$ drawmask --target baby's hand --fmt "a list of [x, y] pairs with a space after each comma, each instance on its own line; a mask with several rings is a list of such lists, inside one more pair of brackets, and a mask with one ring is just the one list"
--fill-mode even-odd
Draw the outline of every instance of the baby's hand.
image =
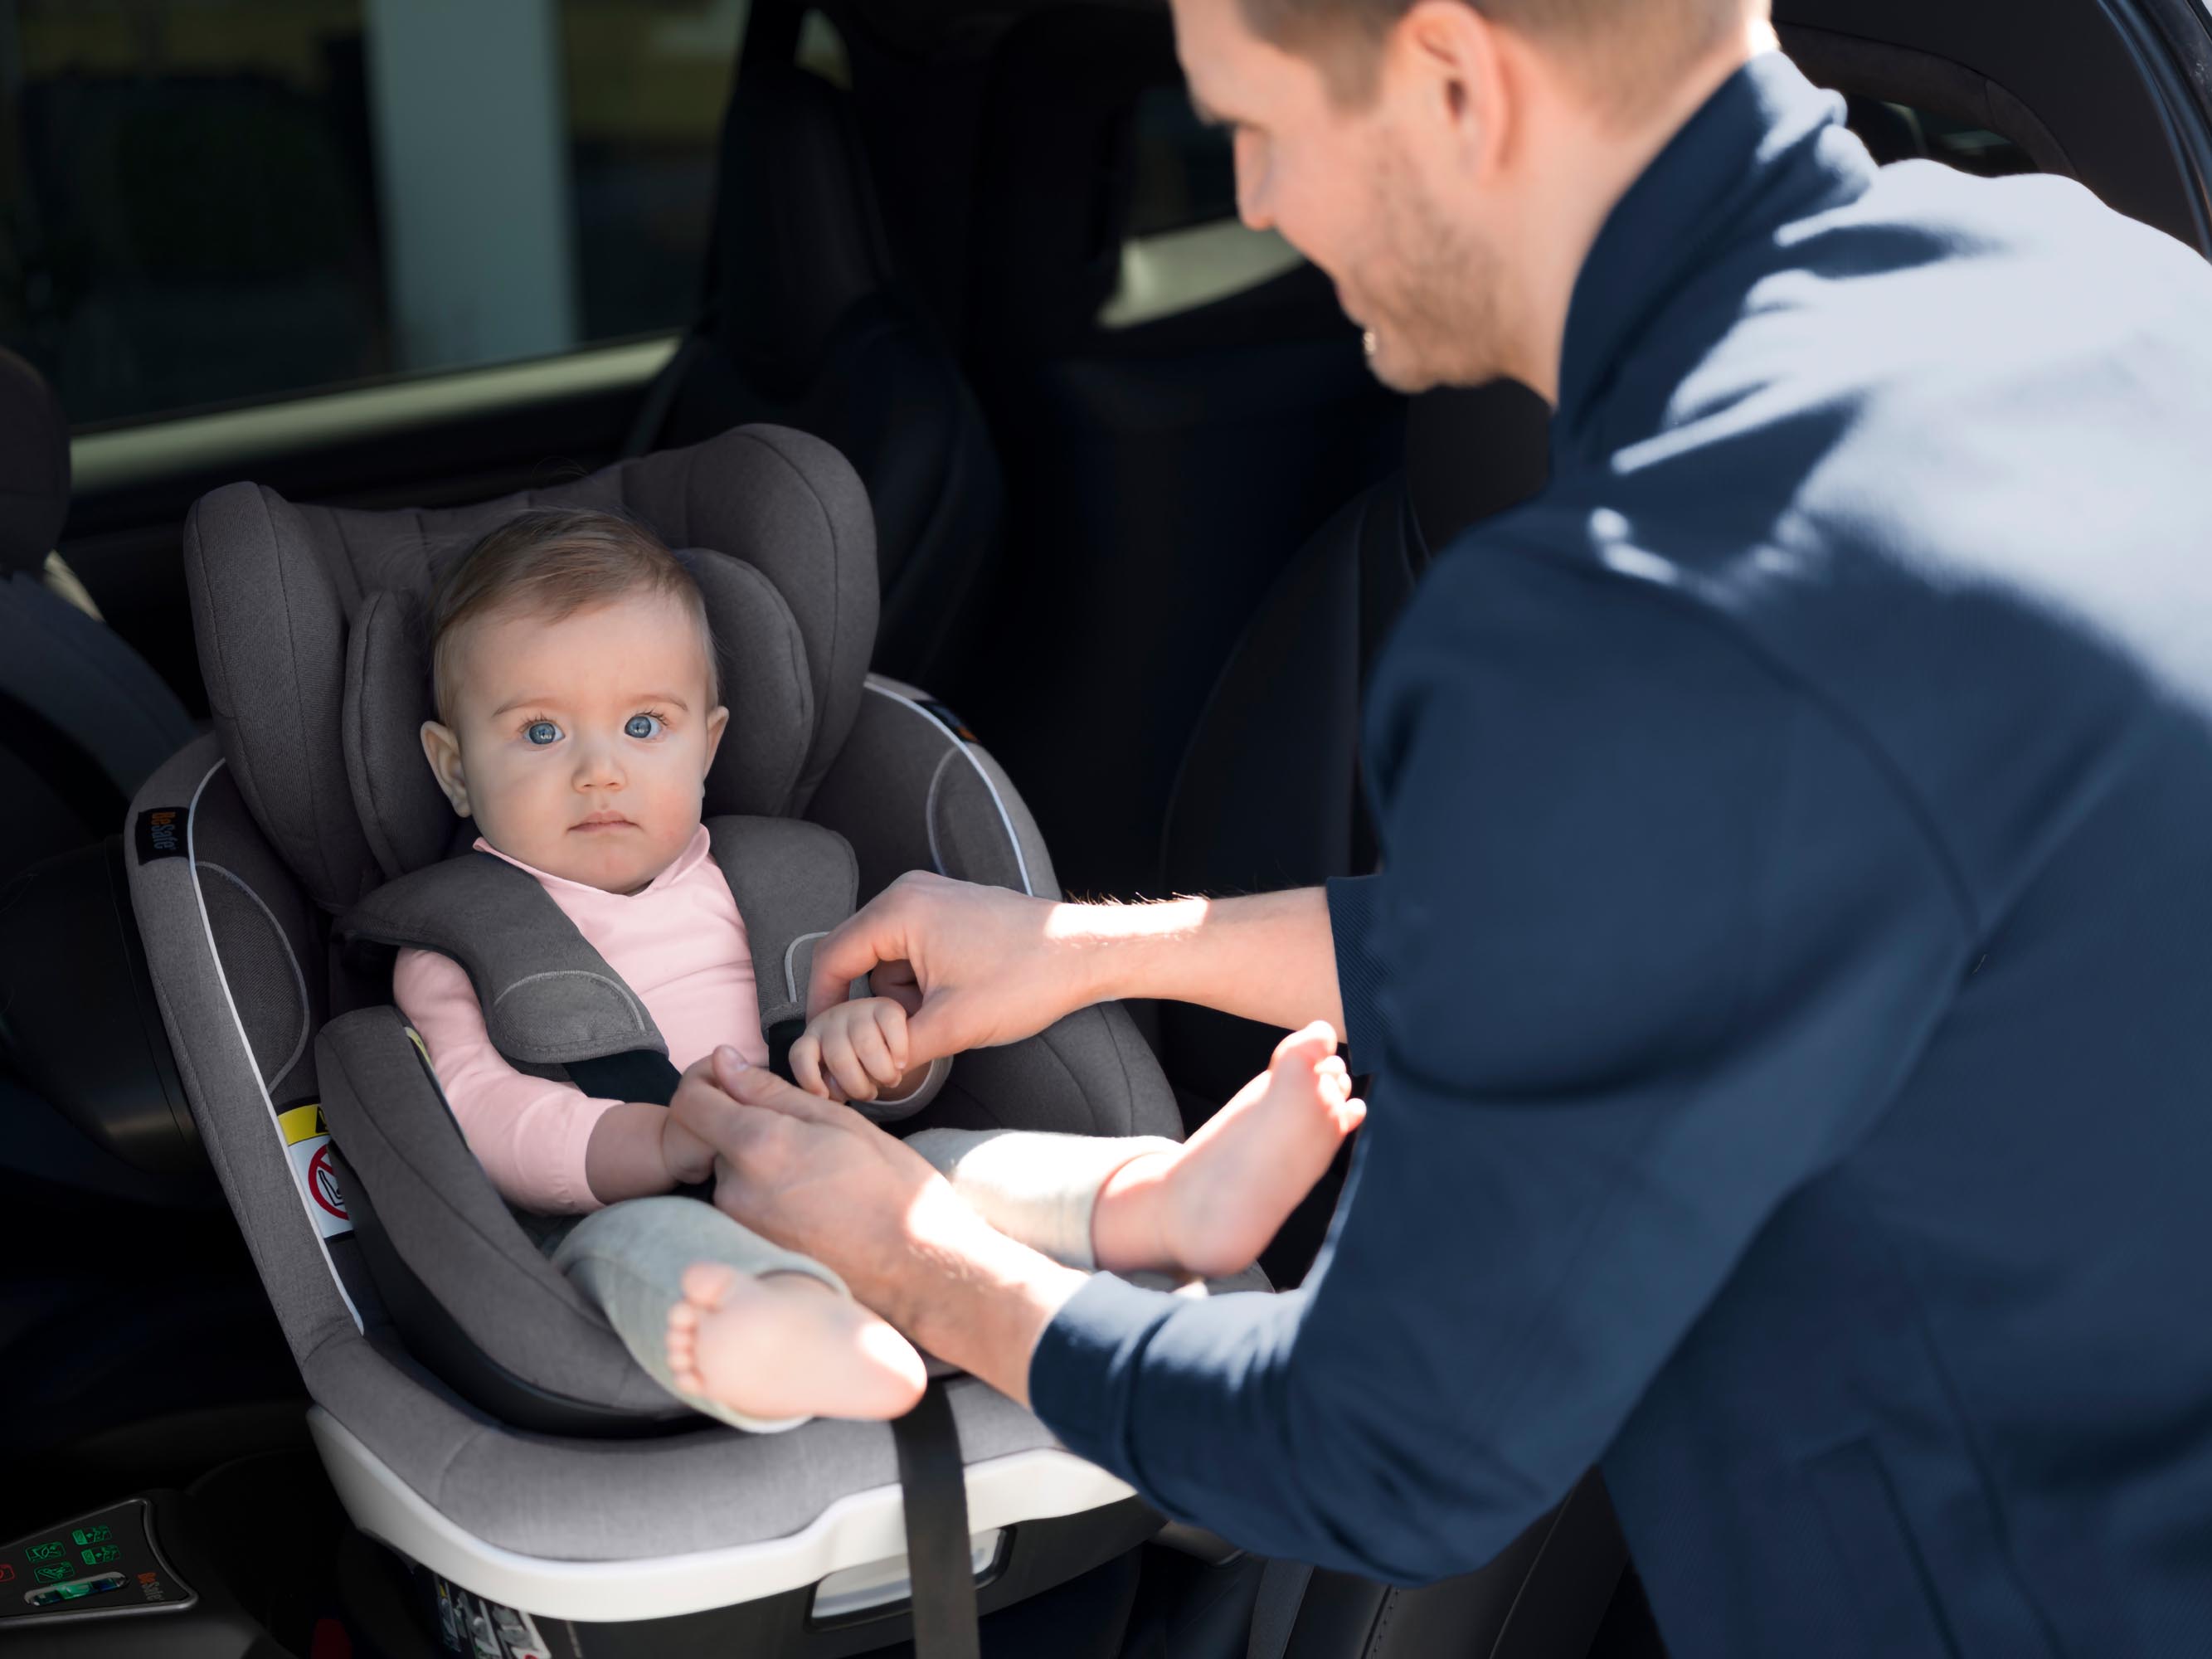
[[704, 1182], [714, 1171], [715, 1149], [678, 1120], [673, 1111], [665, 1111], [661, 1121], [660, 1152], [672, 1185], [681, 1187]]
[[817, 1096], [849, 1102], [871, 1102], [887, 1091], [895, 1093], [903, 1081], [908, 1053], [906, 1010], [890, 997], [872, 996], [836, 1006], [818, 1015], [793, 1044], [790, 1057], [793, 1077], [800, 1087]]

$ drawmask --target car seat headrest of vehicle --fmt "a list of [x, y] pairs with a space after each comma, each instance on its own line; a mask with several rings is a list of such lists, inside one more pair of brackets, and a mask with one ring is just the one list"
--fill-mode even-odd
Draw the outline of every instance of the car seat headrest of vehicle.
[[68, 422], [53, 390], [35, 368], [17, 355], [0, 349], [0, 568], [36, 574], [53, 550], [67, 515], [71, 485]]
[[[892, 283], [891, 264], [865, 155], [846, 94], [805, 70], [781, 64], [747, 67], [724, 125], [718, 189], [714, 295], [716, 335], [762, 384], [782, 396], [794, 392], [816, 373], [837, 325], [855, 303]], [[771, 154], [776, 165], [763, 167], [759, 158]]]
[[678, 548], [700, 582], [716, 641], [730, 724], [706, 784], [706, 813], [780, 815], [800, 810], [842, 744], [856, 712], [875, 630], [876, 584], [872, 527], [859, 479], [827, 444], [785, 428], [758, 427], [613, 466], [572, 483], [471, 507], [431, 511], [368, 512], [295, 506], [263, 487], [234, 484], [202, 499], [186, 522], [185, 559], [201, 659], [218, 732], [247, 805], [279, 853], [326, 910], [342, 911], [383, 882], [451, 854], [459, 824], [422, 757], [419, 726], [433, 715], [424, 616], [428, 590], [447, 564], [500, 520], [529, 506], [573, 505], [627, 511]]

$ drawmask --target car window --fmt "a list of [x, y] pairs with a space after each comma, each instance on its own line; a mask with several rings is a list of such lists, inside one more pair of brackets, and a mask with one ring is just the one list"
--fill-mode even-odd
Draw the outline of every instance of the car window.
[[1228, 131], [1199, 123], [1183, 86], [1151, 87], [1139, 94], [1132, 113], [1129, 201], [1116, 285], [1100, 309], [1098, 324], [1108, 330], [1127, 329], [1176, 316], [1261, 286], [1302, 265], [1302, 257], [1274, 232], [1251, 232], [1238, 220], [1233, 154]]
[[544, 356], [682, 325], [695, 309], [711, 209], [715, 143], [744, 17], [744, 0], [17, 0], [0, 8], [0, 340], [39, 364], [80, 426], [404, 375]]

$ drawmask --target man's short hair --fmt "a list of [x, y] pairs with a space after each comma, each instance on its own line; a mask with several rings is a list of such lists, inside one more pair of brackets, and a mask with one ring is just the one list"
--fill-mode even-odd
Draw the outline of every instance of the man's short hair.
[[[1716, 46], [1754, 11], [1765, 12], [1767, 0], [1460, 0], [1486, 18], [1574, 64], [1604, 107], [1627, 115], [1662, 100], [1674, 76]], [[1332, 87], [1345, 101], [1361, 102], [1372, 92], [1375, 46], [1412, 8], [1416, 0], [1239, 0], [1247, 25], [1261, 39], [1321, 59]], [[1343, 48], [1348, 40], [1359, 49], [1359, 57], [1347, 61]]]
[[441, 722], [453, 723], [453, 694], [459, 679], [460, 641], [472, 623], [490, 616], [522, 614], [557, 622], [580, 610], [641, 595], [664, 597], [674, 602], [696, 627], [706, 661], [710, 702], [719, 700], [719, 670], [714, 641], [701, 588], [690, 571], [648, 528], [620, 514], [584, 508], [538, 507], [520, 512], [487, 533], [447, 570], [433, 592], [428, 615], [434, 695]]

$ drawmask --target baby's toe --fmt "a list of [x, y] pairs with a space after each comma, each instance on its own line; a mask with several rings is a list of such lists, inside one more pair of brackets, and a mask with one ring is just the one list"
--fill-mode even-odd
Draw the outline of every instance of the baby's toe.
[[1326, 1023], [1317, 1022], [1284, 1038], [1275, 1049], [1273, 1058], [1273, 1067], [1317, 1067], [1323, 1059], [1333, 1054], [1336, 1045], [1334, 1030]]
[[738, 1279], [738, 1270], [724, 1263], [702, 1261], [692, 1265], [684, 1271], [681, 1282], [684, 1297], [697, 1310], [709, 1311], [719, 1310]]

